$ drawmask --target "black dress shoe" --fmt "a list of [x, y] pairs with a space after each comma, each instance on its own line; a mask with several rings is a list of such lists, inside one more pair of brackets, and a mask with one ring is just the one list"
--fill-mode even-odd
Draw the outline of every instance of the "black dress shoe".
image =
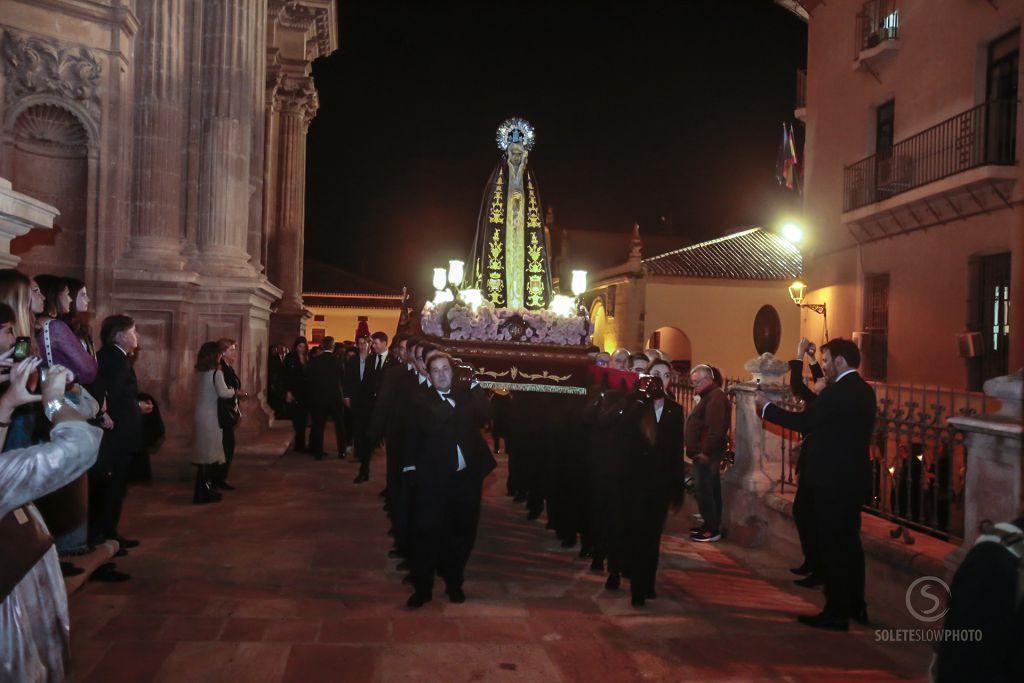
[[813, 573], [805, 561], [801, 566], [795, 568], [791, 568], [790, 572], [796, 575], [802, 576], [806, 576]]
[[824, 583], [823, 579], [819, 576], [815, 574], [811, 574], [801, 579], [795, 580], [794, 583], [799, 586], [807, 588], [814, 588], [823, 585]]
[[90, 576], [90, 580], [104, 582], [123, 582], [130, 579], [130, 575], [122, 572], [118, 571], [113, 563], [106, 563], [99, 566]]
[[409, 562], [407, 560], [403, 560], [396, 566], [396, 570], [403, 571], [408, 571], [410, 568]]
[[429, 594], [422, 594], [418, 592], [412, 594], [406, 602], [406, 606], [412, 609], [416, 609], [421, 607], [432, 600], [432, 596]]
[[66, 578], [80, 575], [85, 572], [85, 569], [77, 566], [70, 562], [60, 561], [60, 565], [62, 576]]
[[140, 545], [140, 541], [126, 538], [119, 535], [114, 538], [118, 543], [121, 547], [129, 549], [137, 547]]
[[461, 588], [456, 588], [449, 591], [448, 592], [449, 599], [451, 603], [460, 604], [464, 603], [466, 600], [465, 594]]
[[798, 615], [797, 620], [801, 623], [816, 628], [827, 630], [842, 631], [849, 631], [848, 619], [834, 616], [822, 612], [816, 615]]
[[314, 459], [318, 461], [319, 461], [323, 460], [327, 458], [327, 456], [326, 452], [319, 452], [314, 454], [313, 455]]
[[645, 606], [645, 598], [642, 596], [632, 596], [631, 603], [633, 607], [638, 608]]
[[363, 475], [359, 474], [361, 475], [357, 475], [353, 481], [353, 484], [359, 485], [368, 481], [368, 476]]
[[851, 616], [852, 619], [859, 624], [867, 626], [870, 622], [868, 616], [866, 606], [854, 612]]
[[619, 589], [621, 580], [619, 574], [609, 574], [605, 584], [605, 589], [610, 591], [614, 591]]

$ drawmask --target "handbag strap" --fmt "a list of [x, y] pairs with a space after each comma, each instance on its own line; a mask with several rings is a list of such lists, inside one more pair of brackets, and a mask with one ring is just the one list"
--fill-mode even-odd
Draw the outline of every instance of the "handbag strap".
[[44, 350], [48, 367], [53, 367], [54, 363], [51, 338], [50, 333], [50, 323], [54, 321], [51, 318], [44, 321], [42, 329], [43, 334]]

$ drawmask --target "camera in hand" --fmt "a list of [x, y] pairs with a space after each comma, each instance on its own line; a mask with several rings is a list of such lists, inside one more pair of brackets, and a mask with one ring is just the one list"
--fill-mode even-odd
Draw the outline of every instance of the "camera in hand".
[[22, 336], [15, 339], [14, 352], [12, 356], [12, 360], [16, 361], [22, 361], [30, 355], [31, 347], [31, 338]]
[[643, 398], [649, 400], [665, 398], [665, 393], [662, 381], [659, 377], [651, 375], [641, 375], [636, 384], [636, 392]]

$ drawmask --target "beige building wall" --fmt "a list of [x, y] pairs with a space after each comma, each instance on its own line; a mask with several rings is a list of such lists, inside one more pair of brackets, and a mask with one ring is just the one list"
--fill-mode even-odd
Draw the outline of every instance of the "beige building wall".
[[[982, 215], [871, 243], [859, 248], [843, 218], [844, 167], [875, 153], [875, 109], [890, 99], [895, 99], [895, 141], [901, 141], [984, 101], [988, 43], [1020, 25], [1024, 1], [1008, 0], [995, 3], [948, 0], [901, 0], [896, 3], [899, 11], [899, 47], [872, 65], [872, 71], [854, 69], [854, 19], [864, 4], [859, 0], [844, 0], [816, 5], [809, 22], [805, 163], [805, 267], [808, 303], [827, 303], [833, 336], [848, 336], [863, 325], [863, 276], [890, 273], [888, 381], [939, 384], [964, 389], [967, 381], [966, 362], [957, 355], [954, 335], [965, 330], [968, 293], [968, 258], [1012, 250], [1015, 271], [1020, 272], [1023, 257], [1021, 218], [1016, 210], [1005, 208]], [[1011, 371], [1024, 356], [1020, 320], [1011, 314]], [[957, 187], [956, 176], [926, 186]], [[1021, 115], [1018, 109], [1017, 160], [1021, 159]], [[808, 331], [813, 338], [818, 320], [811, 319]], [[1023, 197], [1018, 181], [1011, 199]]]
[[[777, 356], [787, 359], [793, 355], [801, 334], [801, 313], [788, 296], [788, 283], [689, 279], [647, 278], [645, 311], [643, 323], [646, 340], [658, 327], [674, 327], [684, 332], [690, 341], [693, 364], [707, 362], [720, 368], [726, 377], [748, 377], [743, 365], [757, 355], [753, 339], [754, 318], [761, 307], [769, 303], [777, 310], [781, 323], [781, 341]], [[813, 341], [822, 341], [821, 316], [809, 311], [803, 311], [807, 329]]]
[[[325, 330], [324, 335], [334, 337], [336, 341], [354, 340], [360, 317], [364, 316], [368, 319], [367, 323], [371, 334], [377, 331], [384, 331], [390, 338], [395, 334], [398, 324], [400, 313], [400, 309], [354, 308], [335, 308], [308, 306], [308, 310], [314, 315], [307, 323], [307, 335], [312, 339], [315, 330]], [[323, 316], [324, 320], [318, 320], [318, 316]]]

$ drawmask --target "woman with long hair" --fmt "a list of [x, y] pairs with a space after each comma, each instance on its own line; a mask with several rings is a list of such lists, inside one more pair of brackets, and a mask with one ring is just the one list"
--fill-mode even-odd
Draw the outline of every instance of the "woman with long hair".
[[[27, 338], [29, 345], [27, 356], [38, 355], [34, 325], [35, 316], [43, 312], [45, 303], [44, 298], [37, 284], [21, 272], [14, 269], [0, 269], [0, 302], [6, 303], [15, 312], [15, 319], [12, 326], [16, 338]], [[24, 404], [15, 411], [1, 451], [23, 448], [33, 445], [36, 421], [36, 412], [34, 406]]]
[[229, 399], [221, 399], [219, 405], [219, 421], [222, 432], [222, 440], [225, 458], [225, 463], [217, 468], [213, 481], [216, 487], [223, 490], [234, 490], [227, 480], [235, 449], [235, 431], [241, 416], [238, 401], [248, 399], [248, 394], [241, 390], [241, 381], [234, 368], [237, 362], [237, 344], [235, 340], [228, 338], [222, 338], [217, 341], [218, 349], [221, 355], [221, 367], [226, 385], [235, 391], [235, 395]]
[[198, 374], [198, 384], [196, 394], [193, 463], [197, 468], [193, 504], [203, 504], [219, 501], [222, 496], [213, 487], [214, 470], [225, 462], [222, 433], [218, 420], [218, 400], [235, 398], [235, 390], [227, 386], [221, 366], [222, 355], [216, 341], [207, 341], [199, 349], [195, 368]]
[[90, 307], [91, 301], [89, 297], [86, 285], [83, 281], [69, 277], [64, 279], [68, 289], [70, 301], [67, 312], [61, 318], [73, 331], [90, 354], [96, 356], [90, 328]]
[[308, 353], [308, 344], [305, 337], [297, 337], [293, 345], [291, 353], [285, 358], [285, 381], [286, 393], [285, 398], [293, 426], [295, 436], [293, 449], [299, 452], [307, 452], [306, 437], [306, 428], [308, 420], [307, 384], [306, 371], [309, 358]]

